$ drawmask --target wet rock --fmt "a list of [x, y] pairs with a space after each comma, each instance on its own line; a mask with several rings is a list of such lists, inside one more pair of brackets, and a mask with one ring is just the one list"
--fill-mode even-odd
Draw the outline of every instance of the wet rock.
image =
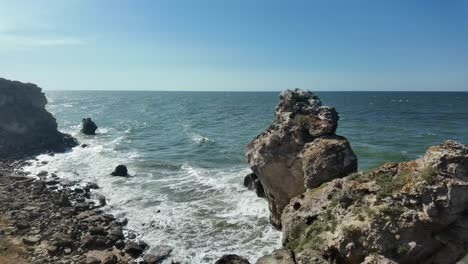
[[124, 240], [117, 240], [115, 244], [115, 246], [116, 248], [121, 250], [121, 249], [125, 248], [126, 244], [125, 244]]
[[124, 165], [118, 165], [115, 169], [111, 174], [113, 176], [128, 176], [128, 174], [127, 167]]
[[147, 247], [147, 245], [145, 242], [141, 241], [128, 241], [126, 246], [125, 251], [127, 253], [133, 257], [135, 257], [135, 258], [141, 255]]
[[262, 184], [258, 178], [255, 173], [251, 173], [247, 175], [246, 175], [244, 179], [244, 186], [248, 188], [250, 190], [254, 190], [256, 193], [258, 197], [266, 198], [265, 197], [264, 189]]
[[92, 118], [83, 118], [82, 121], [82, 125], [81, 132], [88, 135], [95, 135], [95, 131], [96, 131], [98, 127], [97, 126], [91, 119]]
[[240, 256], [232, 254], [228, 254], [230, 255], [225, 255], [223, 256], [214, 263], [216, 264], [250, 264], [250, 262], [246, 259]]
[[37, 176], [39, 177], [43, 177], [48, 175], [48, 172], [46, 171], [42, 171], [38, 173]]
[[87, 182], [89, 183], [86, 183], [85, 189], [99, 189], [99, 186], [95, 183], [91, 182]]
[[143, 260], [148, 264], [155, 264], [160, 263], [170, 255], [172, 251], [172, 248], [168, 246], [155, 246], [157, 247], [150, 248], [150, 250], [143, 256]]
[[335, 109], [327, 106], [322, 106], [320, 99], [311, 92], [298, 89], [282, 91], [276, 110], [274, 123], [247, 145], [246, 156], [252, 170], [262, 185], [269, 204], [271, 222], [276, 228], [281, 228], [281, 215], [284, 208], [292, 198], [331, 179], [343, 177], [357, 169], [357, 159], [346, 139], [335, 135], [338, 124], [338, 114]]
[[49, 186], [60, 184], [59, 183], [59, 181], [55, 180], [49, 180], [44, 183]]
[[81, 147], [84, 148], [88, 147], [90, 145], [86, 144], [82, 144]]
[[121, 227], [112, 227], [109, 232], [108, 237], [110, 240], [115, 241], [119, 240], [124, 239], [124, 235]]

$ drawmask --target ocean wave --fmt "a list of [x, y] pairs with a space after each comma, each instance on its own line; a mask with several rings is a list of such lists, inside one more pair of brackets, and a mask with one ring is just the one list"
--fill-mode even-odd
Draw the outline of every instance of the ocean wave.
[[214, 143], [215, 141], [203, 136], [198, 134], [193, 133], [191, 134], [190, 135], [190, 136], [192, 140], [193, 141], [198, 144], [209, 143]]

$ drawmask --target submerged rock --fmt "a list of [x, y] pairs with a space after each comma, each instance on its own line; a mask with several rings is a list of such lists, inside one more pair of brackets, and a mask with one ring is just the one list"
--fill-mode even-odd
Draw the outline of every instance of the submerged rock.
[[283, 246], [293, 251], [297, 264], [314, 263], [455, 263], [468, 252], [468, 216], [466, 212], [468, 205], [468, 146], [452, 141], [447, 141], [440, 145], [429, 148], [422, 158], [409, 162], [389, 163], [369, 172], [354, 174], [341, 179], [336, 179], [308, 191], [292, 200], [282, 213]]
[[88, 135], [95, 135], [95, 131], [96, 131], [98, 127], [97, 126], [91, 119], [92, 118], [83, 118], [82, 121], [82, 125], [81, 132]]
[[250, 264], [250, 262], [246, 259], [240, 256], [232, 254], [228, 254], [230, 255], [225, 255], [215, 262], [215, 264]]
[[128, 174], [127, 167], [124, 165], [118, 165], [115, 169], [111, 174], [113, 176], [128, 176]]
[[335, 109], [327, 106], [322, 106], [320, 99], [311, 92], [298, 89], [281, 92], [280, 101], [276, 108], [274, 123], [247, 145], [246, 152], [247, 159], [253, 171], [258, 177], [264, 189], [269, 205], [271, 223], [279, 229], [281, 225], [281, 215], [284, 208], [292, 198], [303, 193], [307, 189], [316, 187], [326, 181], [344, 176], [357, 170], [357, 159], [346, 138], [334, 135], [338, 125], [338, 114]]
[[22, 158], [42, 153], [53, 152], [62, 152], [69, 148], [77, 145], [77, 141], [70, 135], [61, 133], [57, 129], [57, 124], [55, 119], [46, 109], [47, 100], [41, 88], [34, 84], [7, 80], [0, 77], [0, 159], [13, 158], [13, 159]]

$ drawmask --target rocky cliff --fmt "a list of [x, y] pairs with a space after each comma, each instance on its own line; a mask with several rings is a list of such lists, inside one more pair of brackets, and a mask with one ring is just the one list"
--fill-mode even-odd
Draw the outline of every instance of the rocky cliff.
[[292, 199], [282, 214], [283, 236], [283, 243], [286, 249], [292, 251], [296, 260], [290, 263], [435, 263], [454, 263], [468, 252], [468, 146], [452, 141], [447, 141], [440, 145], [429, 148], [423, 157], [414, 161], [398, 163], [388, 163], [370, 172], [358, 173], [339, 179], [333, 180]]
[[338, 114], [333, 107], [323, 106], [319, 98], [309, 91], [296, 89], [283, 91], [280, 95], [280, 101], [276, 108], [274, 123], [247, 145], [246, 153], [247, 159], [253, 171], [257, 175], [263, 186], [269, 205], [271, 223], [279, 229], [281, 225], [281, 215], [284, 208], [289, 203], [290, 199], [303, 193], [308, 189], [317, 187], [324, 182], [345, 176], [357, 170], [357, 159], [345, 137], [335, 135], [338, 124]]
[[62, 133], [57, 130], [57, 124], [55, 119], [45, 108], [47, 100], [41, 89], [35, 84], [12, 81], [0, 78], [0, 159], [9, 158], [20, 158], [44, 152], [54, 151], [59, 152], [63, 151], [68, 147], [76, 146], [76, 140], [70, 136]]

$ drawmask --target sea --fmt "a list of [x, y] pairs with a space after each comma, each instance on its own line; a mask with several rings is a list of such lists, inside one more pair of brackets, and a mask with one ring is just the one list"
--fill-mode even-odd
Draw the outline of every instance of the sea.
[[[243, 177], [250, 172], [245, 156], [245, 145], [272, 123], [279, 92], [166, 92], [144, 91], [45, 91], [48, 101], [47, 109], [56, 117], [60, 130], [71, 134], [88, 147], [77, 147], [63, 154], [40, 156], [26, 169], [33, 173], [45, 170], [56, 173], [62, 179], [79, 183], [96, 182], [101, 188], [96, 191], [106, 197], [107, 205], [103, 209], [119, 217], [128, 219], [128, 228], [151, 246], [166, 245], [173, 248], [172, 258], [190, 263], [213, 263], [224, 254], [237, 254], [247, 257], [253, 264], [257, 258], [281, 247], [281, 233], [269, 225], [267, 201], [243, 187]], [[428, 147], [450, 138], [468, 144], [468, 93], [444, 92], [317, 92], [324, 105], [335, 106], [340, 116], [337, 134], [347, 137], [358, 157], [360, 170], [368, 170], [389, 161], [403, 161], [421, 157]], [[99, 127], [96, 135], [90, 136], [79, 133], [81, 120], [90, 116]], [[118, 164], [126, 164], [132, 177], [114, 177], [109, 175]]]

